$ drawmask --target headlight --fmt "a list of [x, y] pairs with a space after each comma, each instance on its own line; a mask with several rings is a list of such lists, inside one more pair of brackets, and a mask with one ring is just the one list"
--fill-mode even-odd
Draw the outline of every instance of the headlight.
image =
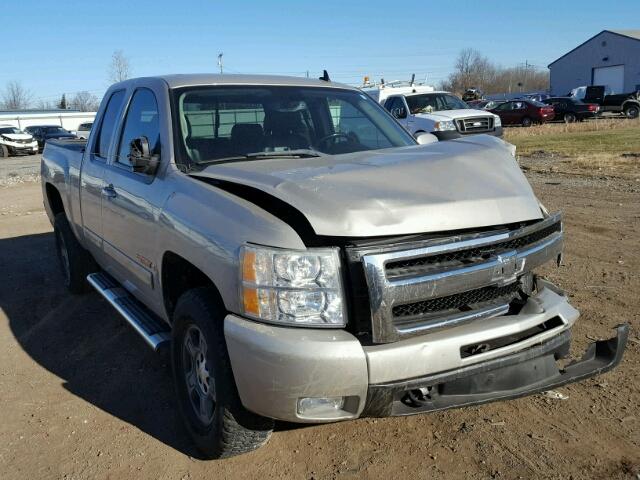
[[249, 317], [266, 322], [287, 325], [318, 327], [344, 327], [346, 323], [338, 249], [312, 249], [305, 251], [294, 251], [254, 246], [243, 246], [240, 253], [242, 312]]
[[10, 138], [5, 136], [2, 136], [2, 139], [5, 141], [12, 142], [14, 141]]
[[454, 121], [443, 121], [435, 122], [434, 129], [436, 131], [455, 131], [456, 127]]
[[502, 126], [501, 122], [501, 118], [499, 116], [495, 115], [494, 118], [494, 126], [497, 127]]

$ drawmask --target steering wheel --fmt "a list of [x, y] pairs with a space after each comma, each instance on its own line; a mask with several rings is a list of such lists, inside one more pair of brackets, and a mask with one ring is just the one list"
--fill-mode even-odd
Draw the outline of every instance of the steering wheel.
[[325, 136], [318, 140], [318, 146], [323, 146], [323, 144], [329, 140], [334, 140], [334, 143], [337, 143], [336, 139], [341, 138], [343, 138], [346, 142], [350, 142], [352, 141], [350, 137], [346, 134], [344, 133], [334, 133]]

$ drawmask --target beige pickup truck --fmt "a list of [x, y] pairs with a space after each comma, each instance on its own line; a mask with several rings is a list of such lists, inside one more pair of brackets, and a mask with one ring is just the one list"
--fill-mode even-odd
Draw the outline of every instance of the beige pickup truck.
[[607, 371], [621, 362], [629, 327], [621, 324], [612, 339], [593, 343], [581, 359], [562, 367], [556, 361], [568, 355], [572, 326], [579, 316], [560, 289], [535, 274], [539, 265], [560, 261], [564, 236], [561, 215], [548, 213], [536, 198], [514, 158], [514, 147], [498, 138], [482, 135], [435, 144], [429, 134], [413, 139], [390, 114], [362, 91], [330, 81], [327, 74], [318, 80], [265, 76], [176, 75], [128, 80], [112, 86], [105, 95], [88, 140], [48, 141], [42, 159], [42, 187], [47, 214], [53, 224], [64, 281], [74, 294], [95, 288], [153, 349], [170, 348], [179, 409], [196, 444], [208, 457], [219, 458], [248, 451], [266, 442], [276, 420], [305, 423], [415, 414], [517, 397], [546, 390]]

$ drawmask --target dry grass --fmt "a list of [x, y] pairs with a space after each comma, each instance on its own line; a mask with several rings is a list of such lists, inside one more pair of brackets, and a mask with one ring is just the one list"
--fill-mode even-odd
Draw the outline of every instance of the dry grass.
[[514, 144], [517, 148], [520, 155], [527, 156], [543, 154], [563, 157], [582, 158], [590, 158], [621, 157], [623, 163], [627, 162], [640, 161], [640, 159], [627, 155], [640, 153], [640, 120], [619, 119], [601, 119], [594, 121], [582, 122], [569, 124], [555, 123], [534, 126], [529, 128], [505, 128], [505, 140]]

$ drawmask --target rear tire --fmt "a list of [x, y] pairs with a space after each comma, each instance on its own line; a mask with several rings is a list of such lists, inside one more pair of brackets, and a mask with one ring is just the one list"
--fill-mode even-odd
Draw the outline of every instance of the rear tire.
[[9, 152], [8, 148], [4, 145], [0, 145], [0, 158], [4, 158], [9, 157]]
[[267, 442], [274, 427], [274, 421], [250, 412], [244, 408], [238, 394], [224, 338], [223, 323], [226, 313], [216, 300], [216, 294], [212, 289], [202, 287], [187, 291], [179, 298], [173, 316], [171, 355], [174, 380], [180, 411], [185, 424], [197, 448], [209, 459], [226, 458], [254, 450]]
[[527, 117], [524, 117], [521, 121], [521, 125], [526, 128], [531, 126], [532, 125], [532, 121], [531, 118]]
[[90, 291], [90, 286], [86, 280], [87, 275], [98, 270], [98, 267], [88, 251], [81, 246], [70, 227], [68, 221], [64, 212], [56, 215], [54, 221], [54, 231], [59, 262], [65, 285], [69, 291], [75, 294], [81, 294]]
[[638, 118], [638, 117], [640, 113], [640, 107], [636, 105], [630, 105], [626, 107], [625, 106], [624, 112], [625, 116], [629, 119], [633, 119]]
[[566, 113], [565, 113], [563, 118], [565, 123], [573, 123], [577, 120], [577, 116], [573, 113], [572, 112], [568, 112]]

